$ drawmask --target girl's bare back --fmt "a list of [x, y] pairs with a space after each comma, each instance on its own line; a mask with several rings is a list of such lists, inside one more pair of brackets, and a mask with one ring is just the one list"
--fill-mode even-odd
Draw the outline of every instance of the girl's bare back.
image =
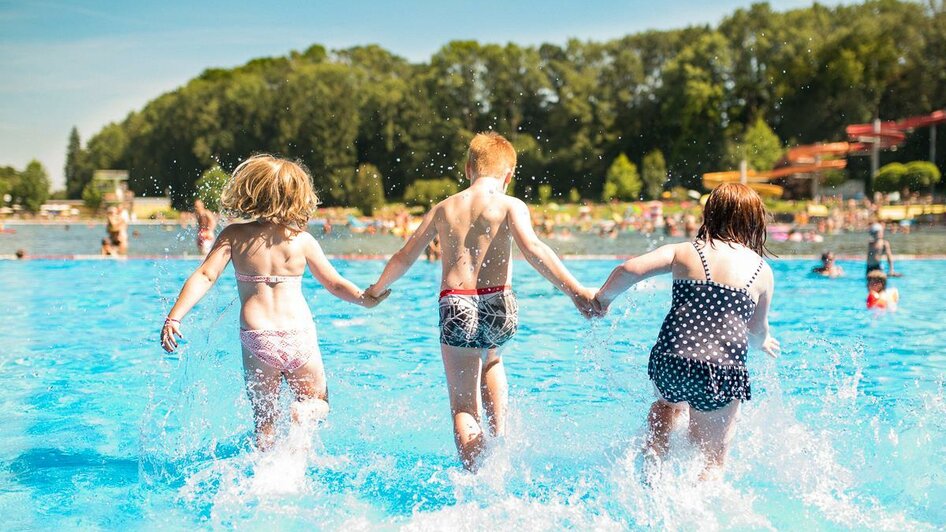
[[273, 276], [283, 282], [237, 282], [242, 305], [241, 326], [246, 329], [292, 329], [312, 325], [312, 316], [301, 290], [301, 279], [306, 267], [306, 246], [312, 238], [308, 233], [293, 231], [281, 225], [259, 221], [243, 224], [233, 224], [220, 236], [229, 240], [233, 265], [237, 274], [252, 276]]

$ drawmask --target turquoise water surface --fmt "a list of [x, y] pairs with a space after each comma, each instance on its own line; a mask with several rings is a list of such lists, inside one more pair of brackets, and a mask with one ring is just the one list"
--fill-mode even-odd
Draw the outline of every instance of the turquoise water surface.
[[[156, 342], [163, 315], [197, 261], [50, 261], [0, 262], [0, 303], [3, 309], [4, 348], [0, 353], [0, 509], [5, 529], [110, 528], [389, 529], [725, 528], [934, 529], [946, 526], [946, 312], [942, 282], [946, 261], [899, 261], [902, 308], [895, 314], [866, 312], [861, 263], [842, 263], [850, 276], [835, 280], [811, 277], [809, 261], [774, 260], [777, 289], [770, 323], [785, 352], [774, 361], [757, 352], [750, 353], [754, 400], [743, 407], [724, 482], [697, 483], [698, 457], [678, 433], [673, 454], [657, 475], [644, 482], [637, 450], [652, 394], [646, 375], [647, 355], [669, 304], [670, 278], [656, 278], [618, 301], [606, 320], [584, 322], [565, 297], [518, 260], [515, 287], [521, 305], [521, 329], [505, 351], [512, 407], [508, 436], [495, 446], [478, 476], [464, 472], [456, 459], [436, 331], [439, 266], [419, 262], [382, 306], [369, 311], [335, 300], [308, 276], [303, 289], [310, 294], [329, 380], [331, 415], [307, 458], [276, 452], [259, 459], [248, 443], [253, 425], [243, 387], [237, 330], [238, 301], [231, 269], [184, 323], [186, 342], [178, 354], [166, 355]], [[335, 261], [341, 273], [363, 286], [373, 281], [384, 267], [381, 261]], [[587, 285], [601, 284], [615, 261], [567, 261], [567, 265]]]

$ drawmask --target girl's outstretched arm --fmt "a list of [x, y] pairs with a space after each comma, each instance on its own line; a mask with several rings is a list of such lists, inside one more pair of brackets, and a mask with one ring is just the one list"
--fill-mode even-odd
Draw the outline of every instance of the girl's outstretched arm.
[[307, 238], [306, 249], [306, 260], [309, 268], [316, 280], [321, 284], [333, 295], [345, 301], [370, 308], [375, 306], [387, 297], [388, 293], [383, 293], [376, 297], [368, 296], [350, 281], [340, 275], [327, 258], [317, 241], [308, 233], [303, 233], [303, 238]]
[[401, 249], [390, 258], [377, 282], [368, 288], [367, 293], [373, 296], [378, 296], [383, 293], [410, 268], [437, 233], [435, 221], [439, 209], [439, 205], [431, 209], [424, 217], [420, 225]]
[[762, 283], [763, 287], [753, 315], [748, 324], [749, 342], [755, 348], [760, 349], [773, 358], [777, 357], [781, 351], [779, 342], [770, 335], [767, 315], [772, 299], [774, 291], [774, 276], [770, 268], [766, 265], [758, 282]]
[[599, 290], [595, 298], [605, 311], [616, 297], [638, 282], [655, 275], [666, 273], [670, 273], [675, 257], [676, 244], [669, 244], [661, 247], [653, 251], [625, 262], [614, 269], [605, 283]]
[[166, 351], [171, 352], [178, 346], [176, 338], [183, 338], [180, 328], [180, 321], [202, 298], [215, 283], [221, 273], [231, 259], [231, 232], [225, 229], [216, 240], [210, 252], [206, 257], [203, 262], [185, 283], [175, 303], [168, 314], [163, 326], [161, 337], [162, 345]]

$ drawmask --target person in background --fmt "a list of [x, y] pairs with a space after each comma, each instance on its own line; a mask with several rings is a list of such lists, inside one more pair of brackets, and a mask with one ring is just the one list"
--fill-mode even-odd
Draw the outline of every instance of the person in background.
[[868, 250], [866, 264], [866, 273], [869, 274], [873, 271], [882, 271], [881, 259], [885, 258], [888, 265], [887, 277], [898, 277], [901, 275], [895, 271], [891, 247], [888, 241], [884, 239], [884, 226], [880, 223], [874, 223], [869, 227], [870, 240], [868, 244]]
[[427, 261], [430, 262], [435, 262], [441, 259], [441, 249], [440, 245], [439, 236], [435, 236], [430, 242], [426, 248], [425, 252]]
[[843, 268], [835, 264], [835, 257], [832, 251], [828, 251], [823, 253], [821, 257], [822, 265], [812, 269], [812, 272], [825, 277], [835, 278], [843, 275]]
[[888, 310], [892, 311], [896, 310], [899, 299], [899, 291], [895, 288], [887, 289], [887, 277], [882, 270], [872, 270], [867, 275], [867, 282], [868, 288], [867, 305], [867, 309]]
[[696, 238], [698, 230], [700, 226], [695, 215], [691, 214], [687, 214], [684, 219], [684, 228], [687, 238]]
[[196, 244], [199, 254], [206, 255], [210, 252], [215, 238], [215, 231], [217, 223], [217, 219], [215, 214], [206, 208], [202, 200], [198, 199], [194, 201], [194, 210], [197, 226]]
[[20, 248], [15, 251], [15, 257], [18, 259], [25, 259], [27, 254], [25, 249]]
[[103, 238], [101, 242], [101, 246], [100, 253], [103, 256], [111, 256], [115, 254], [114, 250], [111, 245], [109, 238]]
[[128, 223], [123, 216], [117, 207], [113, 206], [108, 208], [106, 218], [106, 230], [112, 246], [118, 246], [118, 253], [123, 255], [127, 253], [127, 227]]

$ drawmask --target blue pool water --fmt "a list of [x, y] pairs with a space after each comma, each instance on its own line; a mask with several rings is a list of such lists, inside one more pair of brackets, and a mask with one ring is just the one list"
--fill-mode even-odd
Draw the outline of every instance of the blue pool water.
[[[366, 310], [337, 301], [308, 277], [304, 286], [311, 299], [328, 373], [332, 412], [306, 464], [278, 453], [262, 461], [250, 450], [251, 417], [243, 390], [238, 341], [236, 289], [230, 272], [183, 323], [187, 342], [178, 355], [165, 355], [156, 338], [167, 307], [196, 261], [0, 261], [4, 340], [0, 358], [0, 509], [5, 529], [212, 527], [330, 529], [631, 528], [815, 528], [936, 529], [946, 525], [946, 310], [941, 280], [946, 271], [945, 261], [898, 262], [902, 309], [894, 314], [878, 315], [865, 312], [861, 264], [842, 263], [852, 275], [837, 281], [810, 277], [808, 261], [773, 261], [778, 286], [770, 322], [785, 351], [778, 361], [751, 353], [754, 398], [742, 411], [724, 482], [697, 484], [698, 461], [680, 434], [668, 464], [645, 485], [637, 448], [652, 393], [646, 377], [647, 354], [669, 303], [669, 278], [658, 278], [618, 301], [609, 317], [593, 324], [583, 321], [565, 298], [520, 261], [515, 265], [522, 326], [505, 353], [512, 410], [507, 439], [498, 444], [478, 476], [461, 471], [455, 456], [436, 333], [437, 266], [417, 263], [381, 308]], [[362, 286], [374, 280], [384, 265], [376, 261], [335, 262], [341, 272]], [[587, 285], [602, 283], [614, 261], [568, 261], [568, 265]]]

